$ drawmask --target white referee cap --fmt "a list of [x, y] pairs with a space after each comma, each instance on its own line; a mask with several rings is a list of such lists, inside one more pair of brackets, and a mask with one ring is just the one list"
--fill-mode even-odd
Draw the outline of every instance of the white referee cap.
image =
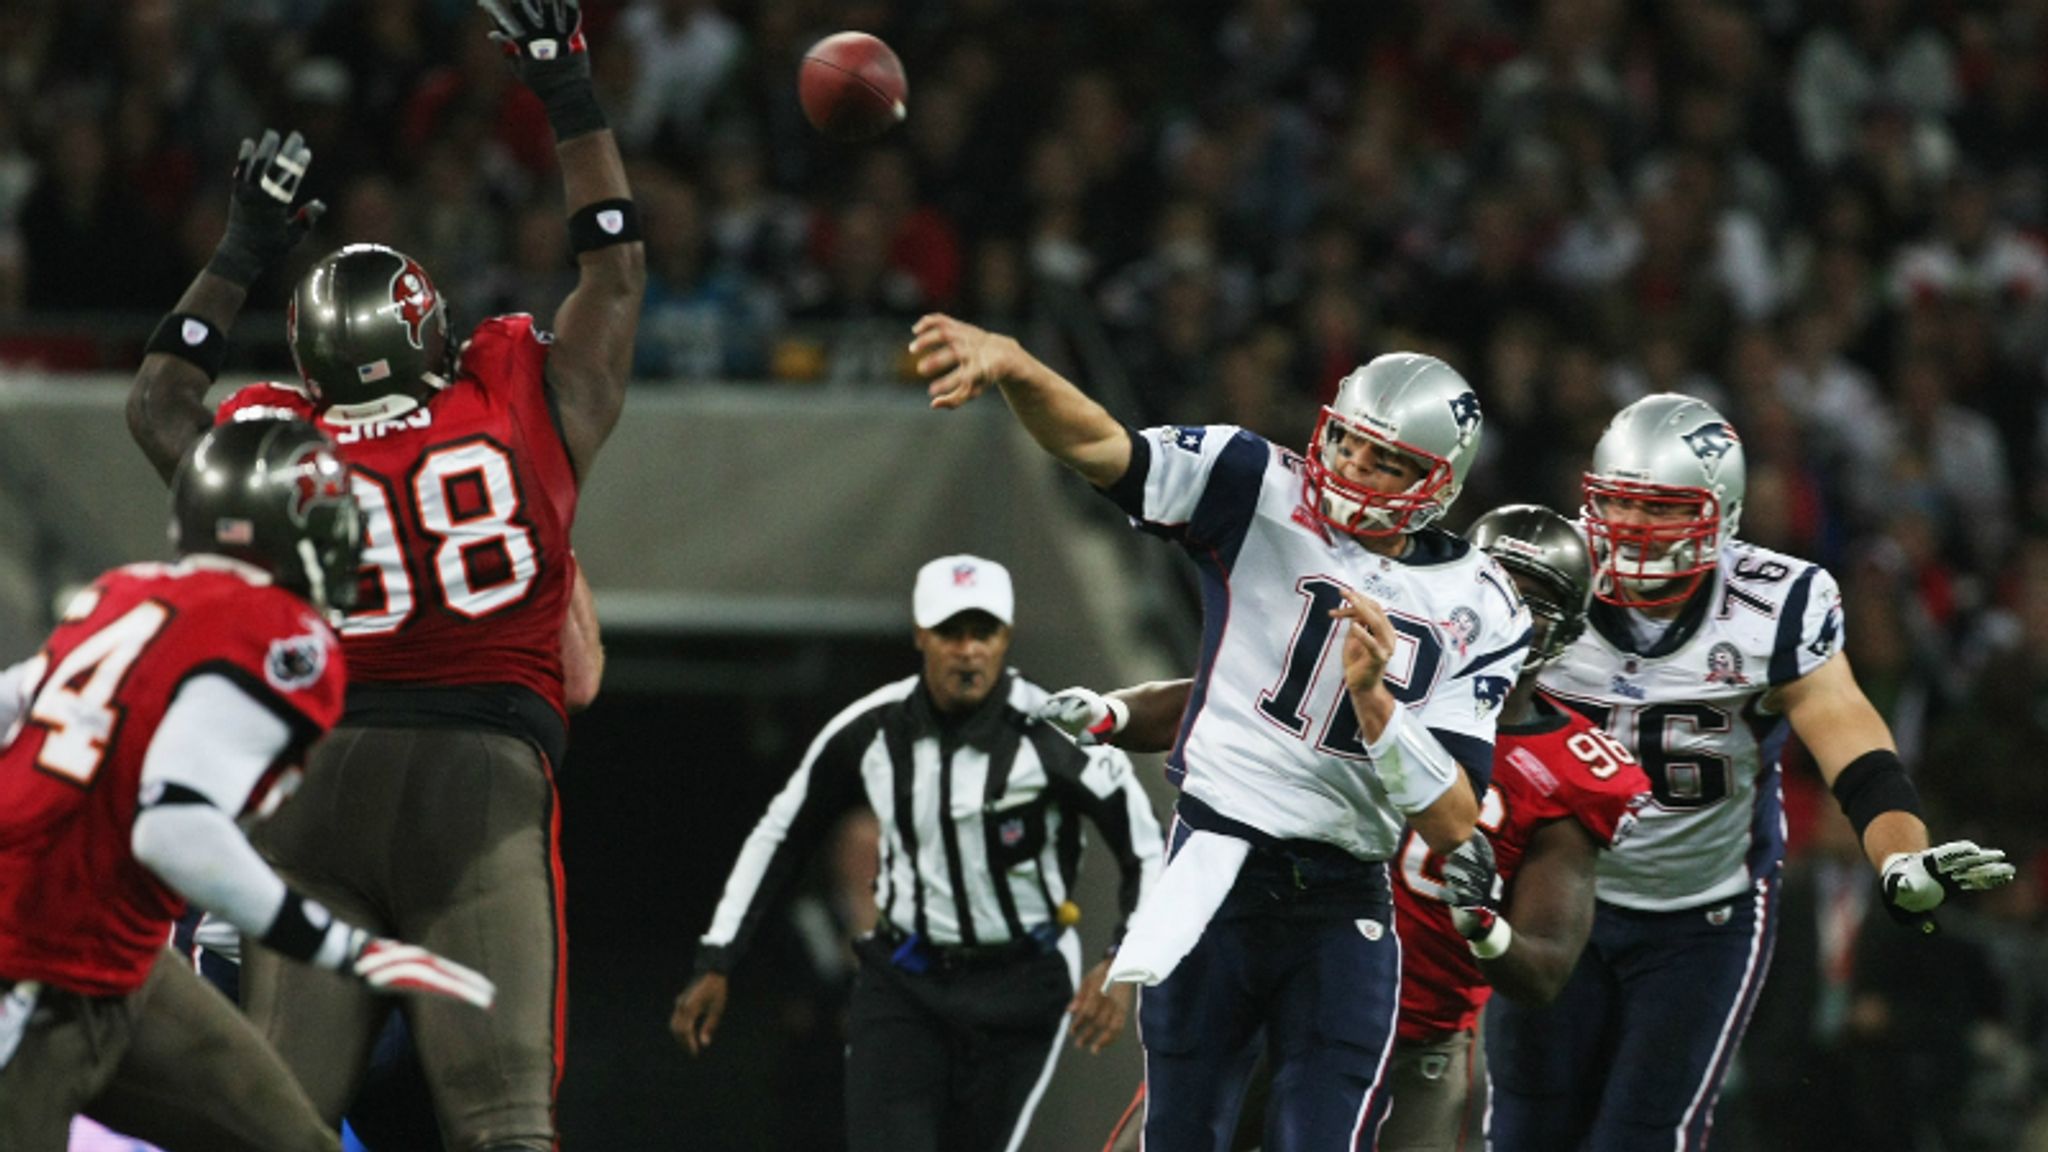
[[1007, 626], [1013, 622], [1014, 596], [1011, 576], [1005, 567], [993, 561], [966, 554], [939, 557], [924, 565], [917, 575], [913, 596], [913, 613], [916, 626], [933, 629], [960, 612], [977, 609], [989, 613]]

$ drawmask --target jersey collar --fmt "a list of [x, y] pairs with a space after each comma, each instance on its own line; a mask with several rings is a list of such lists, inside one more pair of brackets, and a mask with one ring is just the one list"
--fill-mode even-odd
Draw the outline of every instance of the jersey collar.
[[1722, 578], [1718, 562], [1685, 603], [1680, 613], [1657, 641], [1646, 649], [1639, 648], [1634, 629], [1623, 608], [1595, 599], [1588, 610], [1588, 622], [1599, 634], [1618, 650], [1648, 659], [1665, 657], [1681, 648], [1695, 636], [1706, 618], [1707, 609]]
[[1401, 555], [1387, 558], [1410, 567], [1427, 567], [1451, 562], [1463, 558], [1470, 549], [1470, 543], [1460, 537], [1437, 528], [1424, 528], [1408, 535], [1408, 546]]

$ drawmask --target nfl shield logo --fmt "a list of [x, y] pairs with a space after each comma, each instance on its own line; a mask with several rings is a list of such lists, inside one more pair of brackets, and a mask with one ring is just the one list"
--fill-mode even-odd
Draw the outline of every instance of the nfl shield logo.
[[207, 327], [198, 320], [189, 318], [184, 320], [181, 326], [181, 337], [188, 346], [197, 347], [203, 344], [208, 333]]
[[1001, 844], [1006, 848], [1015, 848], [1025, 839], [1025, 826], [1022, 817], [1013, 817], [1003, 821], [999, 826], [998, 833]]
[[619, 235], [623, 228], [623, 214], [621, 210], [615, 209], [607, 209], [597, 213], [595, 219], [601, 229], [609, 235]]
[[977, 569], [973, 564], [963, 563], [955, 566], [952, 573], [952, 582], [955, 587], [971, 587], [976, 583], [978, 574]]

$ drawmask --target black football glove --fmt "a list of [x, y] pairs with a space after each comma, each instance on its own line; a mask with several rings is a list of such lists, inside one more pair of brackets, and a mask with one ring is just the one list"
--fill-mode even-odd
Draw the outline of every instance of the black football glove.
[[260, 141], [242, 140], [233, 176], [227, 229], [208, 265], [208, 270], [246, 289], [269, 268], [279, 262], [325, 212], [325, 205], [316, 199], [294, 209], [292, 203], [313, 156], [296, 130], [281, 142], [276, 130], [266, 130]]
[[477, 0], [499, 27], [489, 36], [502, 47], [515, 74], [541, 99], [558, 142], [607, 127], [591, 83], [591, 68], [578, 0]]
[[1455, 926], [1468, 941], [1477, 941], [1487, 937], [1499, 919], [1499, 904], [1497, 891], [1500, 886], [1494, 849], [1483, 831], [1476, 831], [1444, 860], [1442, 871], [1449, 909]]

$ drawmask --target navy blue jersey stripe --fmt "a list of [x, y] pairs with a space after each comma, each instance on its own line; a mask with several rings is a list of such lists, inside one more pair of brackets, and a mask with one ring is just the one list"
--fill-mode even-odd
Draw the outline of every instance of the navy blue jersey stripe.
[[1783, 798], [1781, 785], [1782, 773], [1774, 758], [1763, 762], [1769, 765], [1758, 775], [1753, 805], [1750, 848], [1746, 856], [1746, 865], [1753, 880], [1774, 876], [1780, 868], [1785, 851]]
[[1493, 758], [1493, 743], [1475, 737], [1438, 728], [1429, 728], [1430, 732], [1465, 770], [1471, 781], [1475, 797], [1483, 797], [1491, 781]]
[[1166, 775], [1171, 783], [1180, 788], [1186, 775], [1185, 749], [1192, 729], [1204, 706], [1209, 685], [1227, 626], [1231, 602], [1227, 568], [1218, 554], [1204, 550], [1191, 550], [1200, 578], [1203, 634], [1188, 701], [1180, 728], [1166, 762]]
[[1238, 431], [1218, 455], [1189, 522], [1187, 533], [1189, 543], [1214, 549], [1225, 571], [1231, 569], [1255, 516], [1258, 497], [1271, 456], [1269, 444], [1250, 432]]
[[1802, 640], [1803, 623], [1814, 577], [1819, 570], [1818, 566], [1809, 565], [1793, 584], [1781, 609], [1767, 676], [1773, 687], [1800, 678], [1798, 650]]
[[1515, 640], [1509, 644], [1475, 658], [1460, 671], [1454, 675], [1453, 679], [1465, 677], [1500, 660], [1504, 659], [1525, 648], [1533, 641], [1533, 627], [1527, 629]]
[[1148, 439], [1127, 425], [1125, 429], [1131, 448], [1129, 463], [1124, 473], [1108, 487], [1099, 490], [1129, 516], [1142, 522], [1144, 511], [1144, 495], [1150, 468], [1152, 445]]

